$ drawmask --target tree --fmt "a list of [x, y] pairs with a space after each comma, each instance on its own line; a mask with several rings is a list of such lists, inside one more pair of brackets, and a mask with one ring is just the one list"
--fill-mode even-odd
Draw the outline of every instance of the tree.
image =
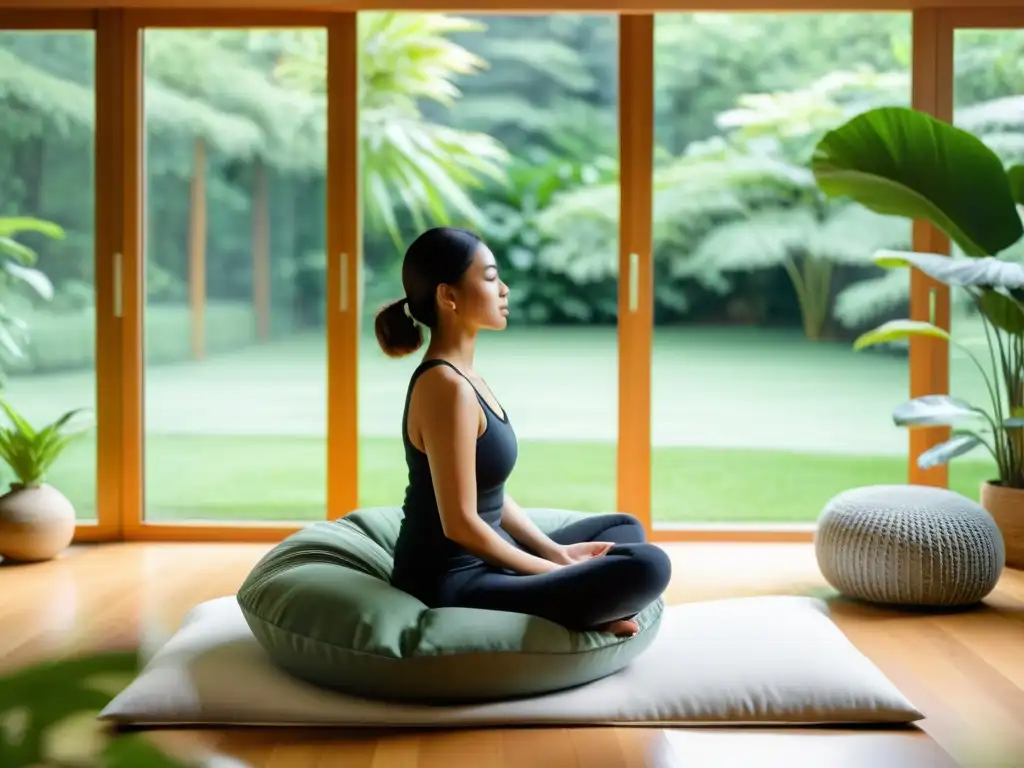
[[[399, 243], [401, 214], [408, 215], [416, 227], [458, 219], [477, 224], [482, 218], [468, 191], [487, 179], [502, 179], [507, 153], [498, 142], [482, 134], [456, 130], [424, 120], [420, 105], [422, 99], [450, 105], [460, 96], [453, 82], [455, 76], [477, 72], [484, 62], [447, 38], [455, 32], [479, 29], [479, 25], [457, 17], [435, 14], [376, 13], [359, 15], [361, 89], [359, 94], [364, 188], [368, 225], [382, 227]], [[229, 157], [245, 160], [261, 157], [279, 168], [323, 173], [326, 154], [326, 36], [321, 30], [162, 30], [145, 38], [147, 126], [156, 133], [170, 132], [193, 139], [200, 138]], [[12, 94], [24, 108], [46, 115], [51, 124], [93, 128], [93, 94], [88, 86], [50, 72], [11, 53], [15, 40], [0, 39], [0, 96]], [[191, 168], [183, 156], [181, 169], [186, 178]]]
[[[472, 76], [460, 75], [454, 80], [464, 96], [444, 115], [452, 127], [482, 132], [511, 147], [547, 150], [565, 160], [586, 160], [597, 155], [614, 154], [617, 144], [617, 53], [618, 25], [615, 16], [561, 13], [552, 15], [491, 15], [472, 17], [488, 27], [486, 35], [457, 31], [451, 37], [486, 62], [486, 69]], [[425, 106], [428, 117], [442, 110]]]
[[[493, 138], [476, 132], [456, 130], [424, 119], [421, 100], [451, 106], [460, 95], [453, 78], [478, 71], [484, 62], [446, 37], [454, 32], [478, 29], [479, 25], [462, 18], [447, 15], [386, 12], [359, 14], [360, 68], [361, 75], [359, 104], [363, 183], [368, 223], [384, 228], [398, 246], [403, 238], [398, 212], [405, 212], [418, 230], [429, 224], [448, 224], [456, 217], [479, 226], [483, 217], [468, 192], [486, 179], [503, 179], [502, 168], [508, 154]], [[273, 74], [280, 85], [318, 98], [322, 108], [326, 108], [326, 37], [304, 31], [281, 33], [253, 33], [255, 46], [274, 52], [277, 62]]]
[[[732, 290], [726, 275], [784, 265], [793, 283], [809, 337], [818, 339], [829, 313], [834, 263], [869, 264], [870, 248], [876, 244], [899, 245], [888, 222], [825, 205], [814, 187], [805, 159], [814, 143], [826, 129], [869, 103], [890, 101], [909, 84], [905, 73], [879, 74], [865, 68], [858, 71], [831, 73], [801, 90], [742, 95], [736, 106], [721, 113], [717, 120], [724, 135], [708, 141], [691, 143], [681, 157], [658, 163], [654, 178], [654, 211], [655, 261], [669, 281], [656, 283], [656, 296], [681, 309], [687, 304], [679, 282], [689, 280], [720, 295]], [[616, 243], [618, 186], [584, 190], [561, 197], [543, 219], [548, 230], [561, 233], [559, 244], [549, 249], [548, 257], [580, 274], [598, 262], [608, 271], [617, 268], [617, 254], [597, 242]], [[837, 232], [845, 238], [841, 246], [826, 243]]]
[[812, 341], [823, 338], [832, 307], [833, 273], [838, 265], [868, 267], [872, 252], [882, 248], [906, 249], [911, 231], [904, 221], [874, 213], [854, 204], [789, 207], [759, 211], [716, 228], [702, 240], [688, 260], [677, 263], [674, 275], [679, 278], [692, 277], [722, 293], [729, 289], [729, 283], [717, 279], [719, 275], [783, 266], [791, 281], [797, 298], [806, 337]]
[[[692, 277], [723, 292], [729, 287], [720, 277], [725, 274], [783, 266], [794, 288], [806, 338], [819, 340], [832, 313], [833, 274], [837, 265], [871, 267], [870, 254], [882, 247], [907, 247], [911, 233], [904, 222], [873, 213], [857, 205], [828, 203], [816, 189], [809, 188], [795, 200], [777, 200], [765, 207], [744, 214], [714, 229], [698, 244], [690, 258], [677, 264], [676, 277]], [[865, 109], [883, 104], [906, 102], [909, 97], [909, 78], [906, 72], [878, 73], [863, 66], [855, 71], [835, 71], [798, 90], [742, 95], [736, 107], [720, 114], [717, 121], [735, 152], [746, 155], [764, 154], [780, 163], [791, 163], [794, 170], [806, 168], [812, 148], [827, 130]]]

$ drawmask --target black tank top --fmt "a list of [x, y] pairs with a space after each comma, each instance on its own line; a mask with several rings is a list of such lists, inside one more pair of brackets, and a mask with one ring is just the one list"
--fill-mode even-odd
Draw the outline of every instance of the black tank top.
[[[452, 572], [480, 565], [483, 561], [444, 535], [427, 455], [412, 444], [408, 430], [408, 418], [413, 388], [420, 375], [437, 365], [446, 365], [465, 377], [453, 364], [439, 359], [429, 359], [420, 364], [411, 376], [403, 414], [402, 434], [408, 473], [408, 480], [403, 507], [404, 517], [395, 550], [392, 584], [432, 606], [438, 605], [438, 589], [443, 577]], [[510, 543], [515, 542], [500, 526], [505, 484], [515, 465], [518, 453], [517, 440], [506, 410], [501, 417], [473, 387], [486, 418], [486, 427], [476, 444], [477, 512], [484, 522]]]

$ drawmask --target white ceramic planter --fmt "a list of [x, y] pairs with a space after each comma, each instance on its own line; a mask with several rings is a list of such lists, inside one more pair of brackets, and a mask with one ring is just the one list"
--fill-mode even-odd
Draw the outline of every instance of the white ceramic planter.
[[28, 486], [12, 484], [10, 491], [0, 497], [0, 555], [15, 561], [29, 562], [49, 560], [61, 553], [72, 541], [76, 525], [75, 510], [70, 501], [57, 489], [47, 484]]

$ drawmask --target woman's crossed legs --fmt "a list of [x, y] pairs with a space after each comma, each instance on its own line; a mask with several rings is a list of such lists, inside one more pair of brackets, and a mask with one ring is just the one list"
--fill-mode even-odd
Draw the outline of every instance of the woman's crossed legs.
[[604, 629], [629, 634], [629, 620], [662, 595], [670, 580], [671, 564], [667, 554], [657, 546], [647, 543], [643, 526], [631, 515], [615, 513], [590, 516], [549, 534], [552, 540], [564, 545], [589, 541], [607, 541], [616, 544], [604, 555], [567, 566], [546, 574], [534, 575], [515, 574], [487, 567], [476, 570], [458, 582], [446, 597], [445, 604], [485, 609], [515, 612], [543, 617], [574, 630]]

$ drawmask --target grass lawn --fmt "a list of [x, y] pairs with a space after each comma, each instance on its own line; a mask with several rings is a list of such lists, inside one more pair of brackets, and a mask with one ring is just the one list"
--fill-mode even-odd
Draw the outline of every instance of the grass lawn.
[[[855, 485], [906, 482], [906, 462], [896, 457], [860, 457], [758, 450], [656, 447], [653, 459], [653, 517], [659, 523], [788, 523], [813, 521], [833, 494]], [[148, 443], [149, 458], [147, 519], [155, 521], [182, 519], [230, 521], [311, 521], [325, 518], [325, 444], [321, 438], [280, 438], [155, 436]], [[580, 442], [522, 441], [519, 463], [508, 491], [526, 506], [551, 506], [590, 511], [615, 509], [615, 451], [612, 445]], [[400, 505], [405, 485], [404, 468], [394, 459], [401, 456], [401, 441], [389, 438], [365, 438], [362, 443], [361, 506]], [[76, 504], [83, 518], [91, 516], [94, 476], [87, 469], [88, 462], [68, 461], [51, 478]], [[985, 462], [964, 462], [953, 475], [954, 489], [976, 499], [978, 484], [991, 473]]]
[[[809, 343], [797, 333], [737, 328], [659, 328], [655, 335], [652, 402], [654, 520], [664, 523], [776, 523], [813, 521], [830, 496], [853, 485], [906, 482], [906, 432], [891, 425], [889, 412], [908, 395], [906, 358], [852, 351], [847, 344]], [[325, 365], [322, 336], [288, 340], [215, 355], [203, 362], [149, 365], [146, 374], [146, 518], [152, 520], [317, 520], [325, 518]], [[485, 338], [477, 363], [508, 410], [520, 440], [520, 460], [508, 490], [523, 504], [600, 511], [616, 508], [617, 356], [615, 329], [517, 329]], [[389, 361], [367, 338], [360, 353], [361, 506], [401, 504], [406, 473], [398, 433], [406, 383], [416, 360]], [[95, 385], [90, 376], [76, 373], [13, 379], [9, 394], [30, 419], [41, 420], [88, 401]], [[95, 455], [89, 440], [68, 452], [50, 477], [75, 503], [82, 520], [95, 517]], [[991, 471], [986, 461], [960, 461], [951, 470], [951, 486], [973, 498]], [[955, 391], [971, 399], [975, 383], [964, 377], [966, 365], [955, 364], [951, 373]]]

